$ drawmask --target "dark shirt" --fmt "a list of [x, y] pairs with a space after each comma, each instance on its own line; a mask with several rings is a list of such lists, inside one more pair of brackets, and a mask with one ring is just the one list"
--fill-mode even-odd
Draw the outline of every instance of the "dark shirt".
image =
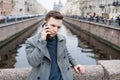
[[48, 39], [47, 40], [47, 47], [50, 55], [51, 61], [51, 68], [50, 73], [49, 80], [63, 80], [61, 74], [59, 67], [57, 63], [57, 38], [55, 37], [56, 38]]

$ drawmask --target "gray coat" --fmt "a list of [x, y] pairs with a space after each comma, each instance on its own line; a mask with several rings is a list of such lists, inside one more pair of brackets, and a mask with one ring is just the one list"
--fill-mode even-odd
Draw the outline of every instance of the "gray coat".
[[[49, 80], [50, 70], [51, 64], [51, 60], [49, 55], [48, 50], [46, 46], [47, 42], [45, 40], [41, 40], [40, 35], [38, 34], [36, 35], [35, 35], [27, 40], [26, 41], [26, 48], [27, 58], [29, 63], [32, 67], [32, 69], [27, 79], [28, 80]], [[73, 80], [73, 75], [71, 70], [71, 66], [70, 68], [71, 64], [73, 66], [77, 64], [75, 60], [71, 57], [67, 50], [66, 46], [66, 42], [64, 37], [61, 35], [57, 35], [58, 39], [57, 46], [57, 62], [61, 72], [63, 79], [64, 80]]]

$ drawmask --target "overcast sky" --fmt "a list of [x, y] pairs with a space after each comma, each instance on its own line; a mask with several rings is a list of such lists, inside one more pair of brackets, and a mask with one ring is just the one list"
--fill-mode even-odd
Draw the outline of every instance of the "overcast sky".
[[[58, 4], [59, 0], [36, 0], [43, 5], [46, 9], [51, 10], [53, 9], [53, 6], [54, 2], [57, 2]], [[61, 0], [62, 4], [65, 5], [66, 1], [67, 0]]]

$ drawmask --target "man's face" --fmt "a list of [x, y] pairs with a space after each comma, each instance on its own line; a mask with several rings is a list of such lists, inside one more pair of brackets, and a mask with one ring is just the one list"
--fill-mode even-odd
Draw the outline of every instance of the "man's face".
[[53, 18], [52, 16], [47, 22], [47, 24], [46, 22], [48, 29], [49, 27], [50, 32], [49, 36], [50, 34], [50, 37], [54, 37], [57, 33], [61, 27], [62, 25], [62, 20]]

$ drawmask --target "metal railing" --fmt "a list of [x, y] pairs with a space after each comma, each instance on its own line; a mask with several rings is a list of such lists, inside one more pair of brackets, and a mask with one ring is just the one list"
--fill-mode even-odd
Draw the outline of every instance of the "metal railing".
[[120, 19], [116, 20], [118, 19], [115, 20], [111, 19], [107, 19], [103, 17], [91, 17], [87, 18], [89, 17], [77, 16], [65, 16], [68, 17], [78, 19], [84, 20], [88, 21], [102, 24], [115, 26], [120, 27]]
[[29, 16], [16, 16], [18, 17], [12, 16], [0, 16], [0, 24], [4, 24], [12, 22], [15, 22], [28, 19], [38, 17], [44, 16], [42, 15], [31, 15], [33, 16], [27, 15]]

